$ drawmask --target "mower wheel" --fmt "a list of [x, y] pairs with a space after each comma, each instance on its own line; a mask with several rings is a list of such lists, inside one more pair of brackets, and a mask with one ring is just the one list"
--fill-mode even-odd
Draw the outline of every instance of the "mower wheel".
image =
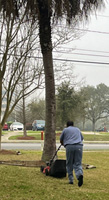
[[45, 173], [47, 177], [49, 174], [49, 173], [48, 169], [45, 169]]

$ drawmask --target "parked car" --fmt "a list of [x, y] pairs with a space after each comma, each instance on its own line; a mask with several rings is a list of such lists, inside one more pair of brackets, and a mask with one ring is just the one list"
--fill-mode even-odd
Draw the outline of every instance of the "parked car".
[[4, 130], [8, 131], [8, 125], [9, 124], [5, 123], [2, 130]]
[[32, 123], [26, 123], [26, 130], [32, 130]]
[[45, 120], [34, 120], [32, 124], [32, 129], [33, 131], [38, 130], [44, 130], [45, 128]]
[[95, 131], [99, 132], [108, 132], [106, 128], [107, 127], [101, 127]]
[[19, 122], [13, 122], [10, 126], [10, 130], [12, 131], [17, 130], [23, 130], [23, 124]]

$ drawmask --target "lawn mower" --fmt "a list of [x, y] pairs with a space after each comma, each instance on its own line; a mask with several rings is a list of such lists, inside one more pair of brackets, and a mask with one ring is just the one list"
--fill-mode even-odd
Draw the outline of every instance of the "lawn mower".
[[55, 161], [55, 158], [57, 154], [57, 153], [61, 147], [61, 145], [60, 145], [53, 156], [53, 158], [48, 162], [46, 162], [46, 166], [41, 166], [41, 172], [47, 176], [51, 176], [57, 178], [61, 178], [66, 177], [66, 160], [60, 159], [56, 159]]

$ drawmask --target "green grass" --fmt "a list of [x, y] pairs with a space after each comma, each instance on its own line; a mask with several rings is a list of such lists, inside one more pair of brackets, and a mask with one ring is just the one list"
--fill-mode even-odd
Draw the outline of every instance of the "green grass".
[[[84, 137], [84, 141], [109, 141], [109, 133], [100, 133], [99, 135], [97, 134], [83, 134]], [[27, 134], [29, 136], [34, 136], [36, 140], [41, 140], [41, 132], [39, 131], [28, 131]], [[12, 136], [8, 139], [13, 140], [14, 140], [18, 139], [19, 136], [22, 136], [22, 133], [20, 133], [16, 136]], [[56, 140], [59, 140], [60, 136], [60, 135], [58, 132], [56, 135]]]
[[[108, 171], [109, 165], [109, 152], [84, 152], [83, 157], [83, 163], [91, 164], [97, 167], [94, 169], [90, 169], [84, 170], [84, 183], [82, 187], [78, 189], [76, 177], [74, 180], [74, 185], [68, 185], [68, 178], [58, 179], [50, 177], [47, 177], [41, 173], [39, 168], [25, 167], [12, 166], [0, 165], [0, 199], [3, 200], [81, 200], [109, 200], [109, 169]], [[39, 160], [41, 157], [41, 152], [37, 151], [21, 151], [23, 155], [16, 156], [18, 155], [0, 155], [0, 160]], [[59, 152], [58, 154], [59, 158], [65, 158], [65, 152]]]
[[83, 134], [84, 138], [84, 141], [109, 141], [109, 133], [105, 133], [103, 134], [98, 134], [100, 135], [95, 134], [91, 135], [93, 134]]
[[41, 131], [37, 131], [29, 130], [26, 132], [29, 134], [39, 134], [37, 133], [41, 134]]
[[8, 133], [10, 131], [3, 131], [2, 129], [2, 135], [4, 135]]

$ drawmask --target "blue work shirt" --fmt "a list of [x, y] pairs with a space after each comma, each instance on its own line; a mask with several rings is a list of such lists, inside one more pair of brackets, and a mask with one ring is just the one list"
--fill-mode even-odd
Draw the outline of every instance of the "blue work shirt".
[[62, 133], [60, 137], [60, 142], [65, 146], [69, 144], [79, 144], [83, 145], [83, 141], [82, 143], [83, 139], [83, 137], [81, 132], [79, 128], [72, 126], [68, 126], [70, 127], [64, 128], [64, 131], [63, 129]]

